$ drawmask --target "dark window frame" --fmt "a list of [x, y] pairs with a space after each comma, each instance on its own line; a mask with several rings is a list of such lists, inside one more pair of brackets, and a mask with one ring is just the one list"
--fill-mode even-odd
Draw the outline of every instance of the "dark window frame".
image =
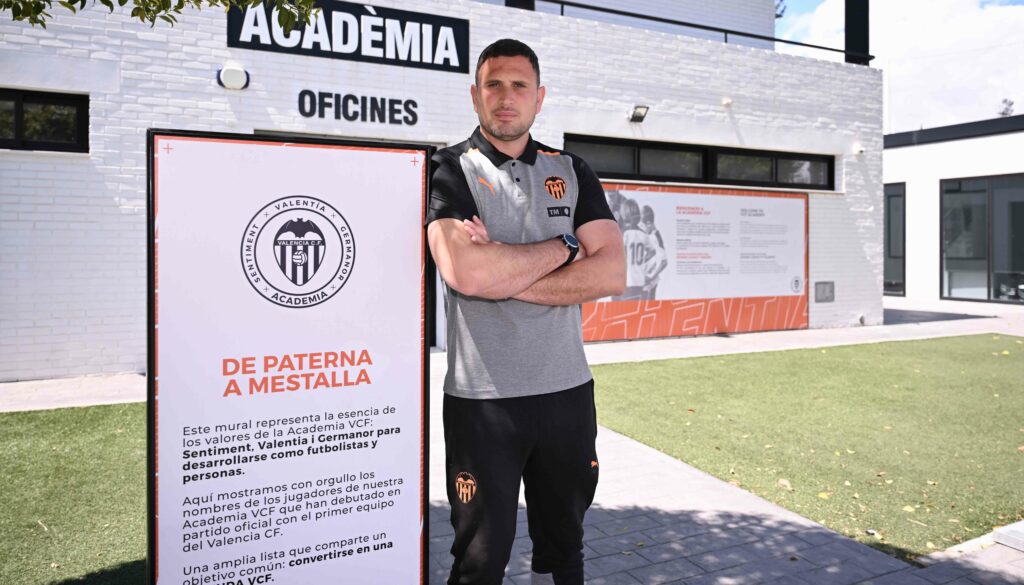
[[[1024, 173], [1007, 173], [994, 175], [975, 176], [940, 179], [938, 191], [939, 198], [938, 221], [939, 256], [938, 269], [939, 273], [938, 283], [940, 300], [946, 300], [967, 302], [1004, 304], [1016, 306], [1021, 306], [1022, 302], [996, 299], [992, 298], [992, 270], [994, 239], [991, 230], [993, 222], [993, 194], [992, 181], [996, 179], [1015, 177], [1024, 177]], [[943, 232], [943, 223], [945, 184], [954, 182], [972, 181], [975, 180], [985, 181], [986, 211], [985, 215], [987, 240], [986, 245], [986, 299], [981, 299], [946, 296], [944, 292], [945, 281], [944, 277], [943, 262], [945, 250]]]
[[[898, 256], [891, 254], [888, 246], [884, 251], [883, 262], [888, 258], [903, 260], [901, 284], [902, 286], [902, 292], [894, 292], [885, 290], [885, 283], [883, 283], [883, 295], [888, 296], [905, 297], [907, 284], [906, 281], [906, 209], [907, 205], [906, 188], [906, 182], [897, 182], [883, 184], [884, 209], [884, 230], [889, 231], [890, 211], [890, 204], [891, 198], [900, 197], [902, 201], [902, 215], [903, 223], [901, 248], [904, 254]], [[900, 193], [891, 195], [884, 192], [884, 189], [890, 187], [900, 187]], [[890, 237], [887, 245], [891, 246], [893, 242], [890, 231]], [[883, 264], [883, 278], [885, 268]]]
[[[566, 133], [563, 138], [565, 143], [580, 143], [598, 145], [628, 146], [633, 148], [633, 173], [627, 173], [594, 171], [603, 179], [693, 183], [751, 187], [763, 187], [793, 190], [835, 190], [835, 156], [775, 151], [720, 147], [689, 144], [602, 137]], [[702, 177], [688, 177], [680, 175], [653, 175], [640, 173], [640, 160], [643, 148], [672, 151], [696, 153], [701, 156]], [[717, 178], [717, 156], [721, 154], [762, 157], [771, 159], [771, 181], [755, 181]], [[827, 165], [827, 183], [792, 183], [778, 181], [778, 160], [788, 160], [822, 162]], [[566, 150], [573, 151], [567, 145]]]
[[[47, 151], [89, 153], [89, 96], [85, 94], [72, 94], [21, 90], [5, 88], [0, 88], [0, 101], [14, 101], [14, 124], [15, 134], [13, 139], [0, 138], [0, 149], [28, 151]], [[24, 105], [26, 101], [33, 104], [68, 106], [75, 108], [76, 124], [76, 141], [67, 143], [63, 142], [25, 140]]]

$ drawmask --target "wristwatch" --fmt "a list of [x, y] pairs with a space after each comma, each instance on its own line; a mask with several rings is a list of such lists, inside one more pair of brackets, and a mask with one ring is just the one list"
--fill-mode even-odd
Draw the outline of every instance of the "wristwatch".
[[579, 251], [579, 242], [572, 234], [566, 233], [554, 238], [555, 240], [559, 240], [565, 245], [569, 252], [569, 256], [565, 262], [560, 266], [562, 267], [566, 266], [573, 262]]

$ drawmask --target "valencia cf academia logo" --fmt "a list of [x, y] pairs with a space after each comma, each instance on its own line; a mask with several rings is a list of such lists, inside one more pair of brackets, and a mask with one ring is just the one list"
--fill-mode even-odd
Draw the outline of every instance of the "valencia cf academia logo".
[[247, 225], [241, 244], [241, 261], [244, 272], [251, 286], [262, 296], [273, 303], [290, 308], [300, 308], [318, 305], [335, 295], [346, 283], [354, 267], [355, 243], [351, 228], [339, 211], [329, 204], [314, 197], [296, 195], [276, 199], [258, 211]]
[[474, 477], [467, 472], [461, 472], [456, 476], [455, 485], [456, 493], [460, 501], [467, 505], [472, 500], [475, 495], [477, 487], [477, 483]]
[[564, 197], [566, 189], [566, 184], [563, 178], [555, 176], [550, 176], [545, 181], [545, 189], [555, 200], [560, 200]]

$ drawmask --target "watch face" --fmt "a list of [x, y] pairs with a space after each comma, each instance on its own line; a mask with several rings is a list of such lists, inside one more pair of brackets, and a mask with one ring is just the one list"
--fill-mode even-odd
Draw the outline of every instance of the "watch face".
[[571, 234], [564, 234], [563, 236], [565, 241], [567, 245], [578, 248], [579, 244], [578, 240]]

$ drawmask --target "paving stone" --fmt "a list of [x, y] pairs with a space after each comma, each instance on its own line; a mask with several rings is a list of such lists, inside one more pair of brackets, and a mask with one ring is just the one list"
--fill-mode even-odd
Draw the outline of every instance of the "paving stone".
[[528, 553], [532, 553], [533, 543], [529, 536], [520, 536], [514, 539], [511, 554], [514, 555]]
[[447, 579], [449, 575], [449, 569], [434, 569], [429, 572], [428, 577], [428, 581], [429, 585], [445, 585]]
[[502, 585], [512, 584], [513, 585], [532, 585], [533, 578], [531, 572], [526, 572], [513, 575], [506, 575]]
[[1008, 546], [996, 544], [981, 551], [957, 559], [957, 561], [970, 566], [983, 569], [988, 569], [998, 567], [1005, 564], [1012, 563], [1017, 561], [1024, 560], [1024, 552], [1019, 551]]
[[843, 563], [836, 565], [832, 565], [813, 570], [800, 575], [801, 579], [817, 585], [851, 585], [862, 582], [877, 575], [852, 561]]
[[[804, 575], [818, 567], [795, 555], [784, 555], [779, 557], [757, 561], [685, 580], [687, 585], [748, 585], [759, 584], [793, 576], [799, 577], [806, 581]], [[819, 585], [811, 581], [806, 582], [815, 585]]]
[[622, 519], [649, 514], [648, 513], [652, 510], [633, 506], [618, 506], [606, 508], [603, 510], [614, 519]]
[[511, 555], [509, 562], [506, 567], [506, 575], [512, 575], [530, 571], [532, 555], [528, 554]]
[[796, 532], [797, 537], [814, 546], [820, 546], [834, 542], [843, 538], [841, 535], [826, 529], [811, 529], [807, 530], [801, 530]]
[[454, 540], [454, 534], [450, 535], [438, 537], [432, 536], [431, 537], [428, 542], [428, 548], [431, 553], [438, 552], [449, 553]]
[[918, 569], [907, 569], [887, 574], [880, 577], [875, 577], [859, 583], [856, 585], [932, 585], [930, 582], [915, 575]]
[[801, 579], [795, 575], [791, 575], [780, 578], [772, 580], [764, 583], [764, 585], [811, 585], [806, 581]]
[[854, 551], [859, 555], [856, 562], [863, 567], [874, 571], [876, 575], [879, 575], [895, 571], [901, 571], [912, 567], [910, 565], [883, 552], [865, 545], [852, 541], [847, 541], [843, 543]]
[[683, 559], [678, 559], [671, 561], [657, 564], [637, 569], [631, 570], [630, 574], [645, 585], [657, 585], [674, 581], [691, 576], [699, 575], [705, 572], [705, 571], [693, 563]]
[[955, 560], [936, 564], [920, 570], [915, 573], [915, 576], [922, 578], [936, 585], [942, 585], [952, 582], [969, 573], [974, 569]]
[[813, 563], [821, 566], [836, 565], [857, 559], [861, 555], [854, 549], [846, 545], [846, 543], [841, 541], [836, 541], [828, 544], [810, 548], [801, 551], [801, 556]]
[[628, 573], [615, 573], [615, 574], [588, 580], [585, 581], [585, 585], [638, 585], [640, 582], [633, 577]]
[[446, 506], [441, 507], [432, 503], [432, 504], [428, 513], [428, 520], [430, 524], [438, 522], [448, 522], [450, 517], [450, 509]]
[[449, 521], [444, 521], [442, 522], [434, 522], [429, 525], [429, 533], [431, 538], [440, 536], [453, 535], [454, 533], [454, 529]]
[[632, 554], [622, 554], [620, 553], [599, 557], [585, 564], [585, 572], [588, 577], [600, 577], [641, 567], [650, 564], [647, 560], [640, 555]]
[[642, 532], [652, 540], [659, 542], [668, 542], [712, 531], [712, 527], [705, 524], [688, 521], [683, 521], [665, 525], [655, 528], [645, 530]]
[[1005, 571], [998, 567], [997, 569], [972, 572], [966, 576], [967, 579], [979, 585], [1019, 585], [1024, 584], [1024, 571]]
[[635, 551], [648, 548], [656, 544], [652, 539], [646, 537], [640, 532], [592, 540], [587, 542], [586, 546], [592, 549], [596, 554], [595, 556], [620, 553], [624, 551]]
[[690, 559], [707, 572], [713, 572], [731, 567], [750, 563], [775, 556], [773, 552], [760, 547], [760, 543], [752, 543], [694, 556]]
[[584, 526], [596, 524], [609, 521], [616, 519], [617, 518], [608, 512], [610, 511], [603, 509], [594, 509], [592, 508], [586, 512], [583, 522]]
[[438, 553], [431, 552], [427, 555], [430, 562], [435, 564], [437, 567], [446, 569], [450, 567], [453, 561], [453, 557], [448, 552]]
[[743, 544], [695, 556], [690, 559], [709, 572], [715, 571], [733, 566], [778, 556], [784, 553], [795, 553], [801, 549], [811, 547], [807, 542], [790, 535], [779, 536]]
[[[715, 530], [679, 540], [673, 542], [679, 546], [672, 548], [681, 552], [683, 556], [690, 556], [727, 548], [756, 540], [756, 537], [739, 528], [726, 531]], [[650, 550], [645, 546], [645, 551]]]
[[607, 535], [612, 536], [635, 532], [660, 526], [659, 522], [648, 516], [642, 515], [596, 524], [595, 526]]

